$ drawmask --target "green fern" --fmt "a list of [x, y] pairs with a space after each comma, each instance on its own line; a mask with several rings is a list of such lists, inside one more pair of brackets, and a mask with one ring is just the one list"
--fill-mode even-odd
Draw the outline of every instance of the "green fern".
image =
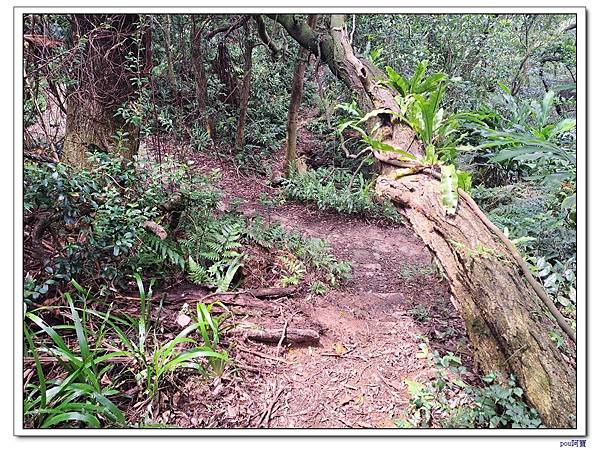
[[279, 259], [282, 263], [285, 269], [286, 273], [282, 278], [281, 282], [283, 286], [298, 285], [303, 278], [306, 271], [304, 264], [302, 262], [292, 255], [287, 256], [280, 256]]
[[150, 235], [147, 242], [150, 248], [159, 256], [164, 260], [168, 260], [170, 263], [179, 267], [183, 270], [185, 269], [186, 263], [184, 258], [177, 247], [177, 244], [169, 239], [161, 240], [157, 236]]
[[229, 289], [239, 270], [242, 266], [243, 254], [238, 251], [242, 246], [241, 241], [243, 229], [240, 223], [236, 222], [221, 224], [212, 222], [200, 233], [187, 239], [184, 245], [190, 253], [188, 260], [188, 277], [192, 282], [217, 288], [217, 291], [222, 292]]
[[211, 277], [207, 269], [201, 265], [197, 263], [190, 255], [188, 258], [188, 276], [191, 281], [196, 284], [200, 285], [210, 283]]

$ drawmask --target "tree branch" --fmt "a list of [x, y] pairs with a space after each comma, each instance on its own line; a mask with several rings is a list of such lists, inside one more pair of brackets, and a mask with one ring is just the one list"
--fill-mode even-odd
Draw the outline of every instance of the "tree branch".
[[222, 37], [225, 38], [233, 31], [242, 26], [250, 19], [250, 15], [243, 15], [236, 20], [231, 22], [225, 26], [219, 27], [210, 31], [206, 35], [206, 39], [207, 41], [211, 39], [215, 36], [220, 33], [224, 33], [226, 34]]
[[267, 47], [271, 52], [273, 57], [277, 57], [281, 50], [273, 41], [271, 37], [268, 33], [266, 29], [265, 23], [260, 15], [256, 15], [254, 18], [257, 25], [258, 35], [260, 39]]

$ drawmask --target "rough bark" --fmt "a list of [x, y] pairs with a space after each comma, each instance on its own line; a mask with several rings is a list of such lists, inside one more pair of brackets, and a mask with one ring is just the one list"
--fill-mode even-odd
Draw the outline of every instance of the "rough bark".
[[244, 146], [244, 136], [246, 119], [250, 93], [252, 70], [252, 55], [254, 46], [250, 36], [250, 29], [247, 24], [244, 24], [245, 35], [244, 44], [244, 50], [243, 54], [244, 64], [243, 69], [244, 73], [239, 103], [239, 115], [236, 134], [235, 145], [236, 150], [241, 151]]
[[[136, 90], [130, 81], [131, 77], [140, 76], [140, 73], [132, 73], [127, 67], [126, 58], [130, 51], [142, 58], [149, 52], [142, 53], [133, 39], [133, 34], [137, 32], [139, 15], [74, 15], [72, 21], [73, 33], [77, 36], [74, 41], [84, 36], [88, 39], [81, 51], [80, 60], [73, 69], [76, 83], [68, 94], [65, 137], [62, 160], [78, 168], [87, 167], [87, 150], [98, 149], [111, 153], [120, 152], [124, 157], [129, 158], [136, 154], [139, 146], [139, 127], [126, 123], [121, 117], [114, 117], [117, 109], [132, 100]], [[114, 137], [118, 131], [126, 134], [126, 139], [118, 146]], [[147, 70], [148, 64], [142, 61], [141, 71]], [[108, 23], [112, 27], [108, 29], [102, 25]], [[145, 42], [147, 48], [151, 43]]]
[[461, 200], [455, 217], [446, 216], [440, 201], [440, 182], [424, 174], [416, 174], [395, 180], [391, 177], [381, 176], [377, 183], [377, 193], [392, 200], [417, 234], [425, 243], [448, 278], [456, 306], [464, 320], [476, 359], [485, 373], [494, 371], [500, 374], [515, 373], [531, 404], [535, 406], [548, 426], [559, 427], [574, 426], [574, 421], [567, 416], [575, 413], [575, 369], [566, 361], [550, 337], [549, 332], [562, 333], [545, 306], [521, 273], [514, 258], [503, 243], [492, 233], [469, 203]]
[[[297, 153], [296, 149], [297, 145], [298, 115], [303, 93], [304, 77], [310, 53], [308, 50], [301, 46], [298, 51], [296, 66], [293, 77], [292, 84], [286, 131], [286, 147], [285, 160], [284, 164], [286, 177], [291, 176], [294, 171], [297, 158]], [[317, 15], [311, 15], [306, 24], [313, 30], [316, 23]]]
[[[509, 373], [514, 373], [528, 400], [539, 412], [546, 426], [561, 428], [575, 427], [575, 368], [556, 347], [549, 334], [553, 332], [563, 337], [569, 350], [573, 352], [574, 344], [558, 326], [550, 312], [530, 283], [525, 280], [521, 269], [511, 251], [482, 219], [483, 213], [467, 195], [462, 192], [456, 216], [446, 216], [440, 202], [440, 183], [436, 178], [424, 173], [418, 173], [398, 179], [394, 176], [395, 167], [404, 164], [392, 154], [373, 151], [374, 155], [381, 163], [381, 174], [377, 183], [377, 193], [392, 200], [415, 232], [429, 248], [449, 280], [455, 304], [464, 319], [475, 357], [484, 372], [495, 370], [505, 379]], [[322, 59], [345, 84], [355, 91], [361, 108], [366, 112], [376, 108], [387, 108], [398, 111], [393, 92], [376, 82], [382, 76], [371, 65], [354, 54], [345, 29], [343, 16], [331, 16], [329, 29], [319, 35], [295, 16], [268, 16], [279, 22], [298, 43]], [[409, 151], [418, 157], [423, 155], [423, 147], [411, 129], [384, 114], [376, 118], [381, 122], [375, 137], [384, 142]]]
[[139, 146], [139, 128], [125, 125], [122, 121], [115, 118], [111, 112], [106, 110], [102, 105], [92, 99], [70, 98], [67, 103], [65, 138], [61, 160], [76, 168], [83, 168], [88, 166], [87, 158], [89, 150], [100, 150], [110, 153], [116, 153], [116, 143], [113, 137], [118, 131], [124, 131], [129, 135], [120, 153], [123, 157], [130, 159], [136, 154]]

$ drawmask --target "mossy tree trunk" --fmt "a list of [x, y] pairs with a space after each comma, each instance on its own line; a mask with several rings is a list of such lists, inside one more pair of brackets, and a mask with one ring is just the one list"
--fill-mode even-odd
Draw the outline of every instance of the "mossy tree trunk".
[[[392, 200], [399, 211], [430, 250], [449, 281], [455, 305], [464, 319], [476, 360], [484, 372], [495, 371], [505, 380], [509, 373], [514, 373], [530, 404], [538, 410], [546, 427], [575, 428], [575, 378], [575, 366], [558, 349], [550, 333], [563, 337], [567, 351], [574, 352], [574, 344], [559, 327], [538, 295], [527, 281], [513, 254], [486, 223], [485, 217], [474, 202], [463, 192], [455, 217], [447, 216], [440, 202], [440, 181], [424, 172], [395, 179], [395, 166], [403, 164], [390, 153], [373, 152], [380, 163], [381, 174], [377, 182], [377, 193]], [[299, 17], [291, 15], [269, 15], [271, 19], [278, 21], [299, 44], [321, 58], [338, 77], [356, 93], [359, 104], [365, 112], [380, 107], [399, 112], [394, 92], [376, 82], [385, 76], [367, 61], [356, 56], [349, 41], [342, 15], [331, 15], [327, 31], [316, 33]], [[378, 115], [379, 125], [374, 138], [402, 149], [408, 149], [418, 157], [424, 156], [423, 146], [416, 138], [414, 131], [389, 115]]]
[[[130, 78], [144, 76], [151, 65], [146, 58], [151, 57], [150, 44], [150, 35], [147, 31], [140, 36], [139, 22], [140, 16], [133, 15], [74, 14], [71, 21], [74, 45], [79, 47], [76, 51], [79, 60], [73, 67], [73, 86], [68, 93], [65, 138], [61, 159], [77, 168], [87, 167], [87, 150], [99, 150], [111, 153], [120, 152], [125, 158], [131, 158], [138, 152], [140, 127], [115, 114], [120, 107], [136, 109], [135, 98], [136, 89]], [[128, 55], [134, 55], [138, 61], [136, 69]]]

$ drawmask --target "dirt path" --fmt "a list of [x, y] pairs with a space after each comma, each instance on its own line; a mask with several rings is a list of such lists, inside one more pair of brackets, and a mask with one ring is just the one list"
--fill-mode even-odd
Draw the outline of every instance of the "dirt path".
[[[436, 377], [431, 359], [418, 357], [423, 336], [429, 338], [431, 348], [442, 352], [453, 351], [461, 356], [465, 367], [470, 368], [471, 360], [462, 322], [451, 303], [447, 284], [437, 277], [427, 250], [407, 228], [387, 224], [369, 223], [364, 219], [323, 212], [310, 207], [289, 202], [268, 210], [259, 200], [262, 196], [274, 196], [276, 191], [259, 178], [240, 176], [226, 163], [203, 156], [198, 162], [198, 169], [205, 174], [218, 167], [222, 174], [220, 186], [224, 191], [226, 203], [238, 197], [244, 200], [239, 209], [249, 215], [257, 213], [281, 222], [286, 228], [326, 240], [336, 257], [352, 263], [352, 279], [339, 288], [321, 296], [303, 292], [270, 302], [266, 308], [245, 309], [243, 320], [267, 328], [297, 327], [319, 330], [320, 345], [284, 347], [278, 356], [276, 346], [247, 341], [234, 343], [229, 351], [241, 371], [234, 373], [229, 372], [209, 386], [202, 379], [189, 378], [171, 406], [177, 417], [176, 424], [185, 427], [284, 427], [291, 428], [394, 427], [393, 419], [400, 417], [410, 398], [403, 382], [406, 378], [426, 383]], [[175, 292], [183, 298], [187, 293]]]

